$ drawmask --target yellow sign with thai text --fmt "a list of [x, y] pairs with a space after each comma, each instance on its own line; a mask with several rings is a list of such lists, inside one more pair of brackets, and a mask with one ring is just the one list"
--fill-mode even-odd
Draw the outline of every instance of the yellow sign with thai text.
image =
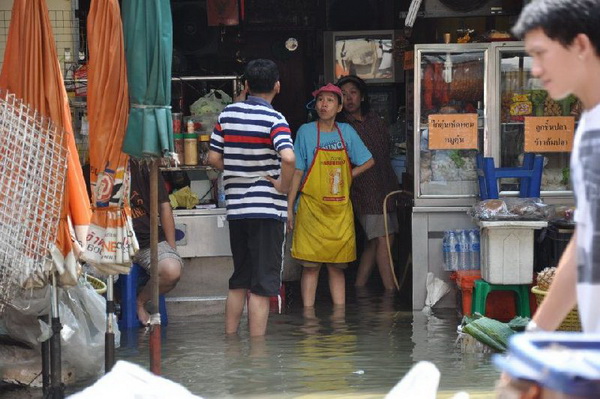
[[478, 149], [478, 127], [477, 114], [433, 114], [428, 117], [429, 123], [429, 149], [436, 150], [471, 149]]
[[571, 116], [549, 116], [547, 117], [525, 117], [525, 137], [524, 148], [525, 152], [571, 152], [573, 144], [573, 140], [575, 128], [575, 119]]

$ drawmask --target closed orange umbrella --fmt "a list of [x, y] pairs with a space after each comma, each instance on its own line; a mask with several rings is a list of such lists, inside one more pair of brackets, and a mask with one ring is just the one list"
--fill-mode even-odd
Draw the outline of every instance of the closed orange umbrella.
[[[132, 227], [129, 193], [128, 155], [121, 151], [127, 125], [129, 107], [126, 62], [124, 50], [123, 31], [118, 0], [92, 0], [87, 22], [88, 44], [90, 58], [88, 66], [88, 97], [87, 102], [90, 127], [89, 134], [90, 156], [90, 176], [92, 192], [93, 212], [84, 259], [107, 274], [129, 273], [133, 255], [139, 248]], [[114, 364], [114, 340], [112, 284], [112, 277], [108, 277], [107, 320], [105, 345], [105, 372], [110, 371]]]
[[69, 152], [66, 188], [66, 192], [56, 245], [58, 250], [52, 254], [59, 271], [66, 267], [71, 270], [75, 270], [76, 262], [69, 226], [69, 218], [75, 226], [78, 240], [84, 243], [91, 215], [90, 205], [73, 134], [71, 115], [54, 41], [45, 0], [14, 0], [2, 71], [0, 75], [0, 87], [7, 89], [42, 114], [50, 118], [66, 132], [66, 144]]
[[93, 212], [85, 255], [85, 259], [101, 270], [109, 274], [128, 273], [134, 253], [139, 247], [133, 233], [129, 203], [129, 191], [127, 173], [128, 155], [121, 151], [127, 125], [129, 105], [126, 62], [124, 50], [123, 31], [118, 0], [92, 0], [88, 17], [88, 45], [90, 56], [88, 67], [88, 115], [90, 126], [89, 136], [90, 152], [90, 173], [92, 192]]

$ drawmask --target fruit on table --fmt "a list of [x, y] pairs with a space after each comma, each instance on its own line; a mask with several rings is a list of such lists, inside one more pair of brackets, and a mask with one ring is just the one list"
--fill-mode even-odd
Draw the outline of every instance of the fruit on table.
[[537, 278], [537, 285], [540, 290], [548, 291], [556, 272], [557, 267], [547, 267], [539, 272]]
[[548, 96], [545, 100], [544, 105], [544, 115], [547, 116], [561, 116], [562, 114], [562, 108], [560, 104], [549, 97]]

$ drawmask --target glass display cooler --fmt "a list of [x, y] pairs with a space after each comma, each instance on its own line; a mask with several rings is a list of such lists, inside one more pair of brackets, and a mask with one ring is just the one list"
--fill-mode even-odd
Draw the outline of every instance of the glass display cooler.
[[[561, 123], [569, 124], [574, 129], [582, 111], [582, 103], [571, 95], [560, 101], [556, 101], [550, 98], [542, 87], [540, 80], [531, 76], [532, 58], [524, 52], [524, 42], [499, 42], [490, 44], [490, 53], [492, 57], [490, 79], [494, 90], [490, 90], [488, 97], [490, 130], [490, 152], [485, 156], [493, 156], [497, 167], [509, 167], [520, 166], [524, 152], [535, 152], [544, 156], [544, 165], [541, 186], [541, 194], [545, 203], [571, 203], [573, 196], [569, 183], [570, 142], [563, 145], [557, 144], [556, 148], [546, 148], [542, 146], [525, 148], [527, 144], [526, 135], [526, 122], [539, 118], [543, 122], [551, 119], [552, 124]], [[503, 179], [500, 183], [500, 196], [517, 195], [518, 185], [514, 179]]]
[[[476, 201], [478, 189], [477, 183], [476, 156], [479, 150], [486, 152], [488, 129], [486, 114], [486, 94], [489, 89], [487, 73], [490, 57], [488, 44], [429, 44], [414, 46], [414, 117], [413, 121], [414, 199], [412, 226], [413, 272], [413, 309], [424, 308], [426, 295], [426, 279], [429, 272], [448, 282], [450, 273], [443, 271], [442, 241], [444, 230], [476, 228], [467, 214], [468, 209]], [[455, 307], [454, 295], [446, 295], [436, 307]], [[461, 126], [467, 126], [468, 134], [463, 136]], [[443, 126], [449, 129], [436, 129], [435, 126]]]
[[[532, 59], [525, 53], [523, 42], [496, 42], [492, 43], [416, 45], [414, 51], [414, 116], [413, 120], [414, 194], [412, 233], [413, 247], [413, 309], [420, 309], [425, 305], [427, 272], [432, 272], [436, 277], [449, 281], [449, 273], [443, 270], [442, 239], [445, 230], [477, 228], [467, 212], [479, 198], [476, 163], [477, 153], [494, 158], [496, 167], [520, 166], [524, 152], [541, 153], [544, 157], [541, 193], [545, 203], [572, 204], [572, 193], [569, 189], [569, 171], [570, 141], [553, 147], [552, 136], [536, 142], [538, 146], [530, 141], [533, 121], [539, 124], [558, 123], [553, 117], [562, 117], [558, 122], [575, 125], [581, 109], [581, 104], [572, 97], [557, 102], [549, 98], [538, 80], [531, 75]], [[518, 196], [518, 181], [503, 178], [500, 182], [501, 196]], [[447, 295], [438, 306], [455, 307], [453, 296]]]

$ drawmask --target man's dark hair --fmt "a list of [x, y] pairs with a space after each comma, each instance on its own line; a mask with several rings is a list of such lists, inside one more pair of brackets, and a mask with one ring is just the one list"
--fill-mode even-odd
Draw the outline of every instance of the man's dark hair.
[[277, 66], [273, 61], [266, 59], [256, 59], [249, 62], [246, 67], [244, 73], [244, 77], [247, 82], [251, 93], [270, 93], [274, 88], [275, 84], [279, 79], [279, 72]]
[[517, 22], [512, 30], [516, 37], [522, 38], [530, 31], [540, 28], [551, 39], [557, 41], [566, 47], [571, 44], [577, 35], [582, 33], [588, 36], [595, 49], [597, 55], [600, 55], [600, 1], [596, 0], [532, 0], [522, 11]]

